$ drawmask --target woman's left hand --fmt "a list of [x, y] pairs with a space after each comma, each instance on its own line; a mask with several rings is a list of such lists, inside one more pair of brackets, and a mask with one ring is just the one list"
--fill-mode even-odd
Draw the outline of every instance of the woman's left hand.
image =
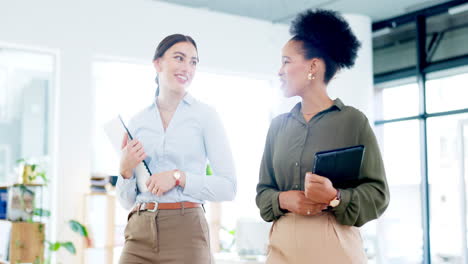
[[158, 196], [161, 196], [166, 192], [170, 190], [175, 187], [176, 181], [174, 177], [174, 174], [175, 170], [170, 170], [172, 171], [167, 171], [153, 174], [147, 181], [146, 184], [148, 191]]
[[322, 203], [327, 204], [331, 201], [336, 197], [338, 191], [334, 188], [331, 182], [328, 178], [309, 172], [307, 172], [305, 178], [305, 196], [309, 199], [317, 203]]

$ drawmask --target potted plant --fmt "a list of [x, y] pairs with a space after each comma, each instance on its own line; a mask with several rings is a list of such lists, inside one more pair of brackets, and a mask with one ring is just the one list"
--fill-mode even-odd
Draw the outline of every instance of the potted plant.
[[48, 181], [45, 170], [39, 164], [33, 163], [24, 159], [20, 159], [16, 161], [18, 162], [17, 163], [20, 167], [20, 176], [21, 174], [20, 182], [23, 184], [30, 184], [37, 183], [37, 179], [42, 179], [42, 184], [47, 184]]

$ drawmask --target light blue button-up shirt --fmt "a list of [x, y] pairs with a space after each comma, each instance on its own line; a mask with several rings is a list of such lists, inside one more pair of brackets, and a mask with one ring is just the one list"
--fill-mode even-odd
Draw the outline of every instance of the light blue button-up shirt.
[[[217, 112], [211, 107], [197, 100], [187, 93], [178, 106], [165, 132], [164, 130], [158, 107], [154, 103], [133, 117], [129, 123], [129, 129], [133, 137], [141, 142], [147, 155], [146, 161], [153, 174], [176, 169], [186, 172], [186, 179], [185, 188], [178, 186], [170, 190], [163, 195], [159, 197], [147, 191], [142, 193], [138, 187], [135, 175], [128, 180], [119, 175], [116, 188], [118, 199], [124, 208], [129, 209], [133, 207], [135, 203], [150, 202], [169, 203], [187, 201], [201, 203], [205, 201], [226, 201], [234, 199], [237, 187], [234, 164], [231, 151], [223, 125]], [[214, 175], [206, 176], [206, 167], [208, 160]]]

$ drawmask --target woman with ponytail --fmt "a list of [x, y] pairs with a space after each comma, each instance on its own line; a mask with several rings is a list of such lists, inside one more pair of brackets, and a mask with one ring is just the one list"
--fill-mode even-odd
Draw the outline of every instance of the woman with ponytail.
[[[204, 214], [203, 203], [207, 201], [224, 201], [233, 200], [236, 193], [236, 181], [232, 156], [226, 135], [220, 119], [215, 110], [192, 97], [187, 91], [195, 74], [199, 59], [196, 43], [191, 37], [175, 33], [163, 39], [157, 48], [152, 61], [157, 73], [156, 81], [158, 85], [153, 103], [131, 119], [129, 129], [134, 139], [130, 140], [126, 134], [123, 140], [120, 167], [120, 175], [117, 182], [117, 196], [123, 207], [131, 211], [125, 231], [125, 244], [119, 263], [185, 263], [202, 264], [213, 263], [210, 249], [208, 227]], [[137, 181], [134, 170], [144, 159], [153, 173], [146, 182]], [[206, 176], [206, 167], [208, 160], [214, 175]]]
[[[360, 44], [345, 20], [336, 12], [324, 10], [307, 10], [297, 16], [292, 23], [290, 31], [293, 36], [284, 46], [282, 52], [282, 65], [279, 72], [283, 92], [286, 97], [300, 96], [302, 100], [289, 113], [283, 114], [273, 119], [268, 133], [261, 166], [256, 201], [262, 217], [265, 221], [274, 222], [271, 229], [267, 264], [308, 264], [312, 263], [341, 264], [363, 264], [367, 261], [358, 227], [380, 216], [389, 204], [389, 191], [381, 156], [375, 136], [365, 115], [357, 109], [346, 105], [339, 99], [332, 100], [327, 93], [327, 86], [340, 69], [353, 67]], [[360, 185], [342, 189], [334, 187], [331, 181], [322, 175], [311, 174], [315, 152], [352, 146], [365, 145], [365, 153], [359, 177]], [[348, 88], [352, 90], [352, 82]]]

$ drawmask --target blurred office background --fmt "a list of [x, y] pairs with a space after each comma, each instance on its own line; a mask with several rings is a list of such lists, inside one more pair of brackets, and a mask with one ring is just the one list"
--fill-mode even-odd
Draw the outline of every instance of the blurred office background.
[[[52, 254], [46, 246], [44, 250], [54, 263], [117, 263], [124, 242], [123, 235], [127, 212], [117, 203], [112, 186], [107, 183], [110, 176], [118, 174], [118, 157], [103, 129], [104, 123], [120, 114], [127, 119], [154, 100], [155, 72], [151, 61], [156, 45], [167, 35], [180, 32], [191, 36], [197, 41], [200, 61], [196, 76], [189, 91], [197, 98], [215, 107], [222, 117], [232, 148], [238, 174], [238, 195], [233, 202], [207, 203], [207, 217], [210, 224], [213, 250], [218, 263], [263, 263], [270, 224], [262, 222], [254, 201], [260, 161], [268, 127], [272, 118], [290, 109], [299, 98], [283, 99], [279, 90], [277, 73], [280, 66], [280, 50], [289, 37], [289, 23], [296, 14], [308, 8], [326, 8], [342, 12], [363, 44], [355, 68], [340, 73], [330, 86], [330, 95], [362, 110], [372, 121], [382, 151], [391, 192], [391, 204], [382, 217], [365, 225], [361, 230], [370, 264], [468, 263], [467, 238], [468, 114], [468, 1], [416, 0], [372, 1], [324, 0], [238, 0], [198, 1], [190, 0], [10, 1], [0, 0], [0, 203], [8, 200], [5, 190], [17, 183], [24, 159], [39, 166], [47, 174], [48, 184], [37, 184], [42, 194], [37, 204], [51, 213], [36, 220], [45, 223], [44, 237], [49, 241], [72, 241], [76, 249], [76, 255], [64, 249]], [[8, 254], [11, 222], [0, 219], [0, 262]], [[88, 227], [93, 244], [89, 245], [67, 225], [72, 218]]]

